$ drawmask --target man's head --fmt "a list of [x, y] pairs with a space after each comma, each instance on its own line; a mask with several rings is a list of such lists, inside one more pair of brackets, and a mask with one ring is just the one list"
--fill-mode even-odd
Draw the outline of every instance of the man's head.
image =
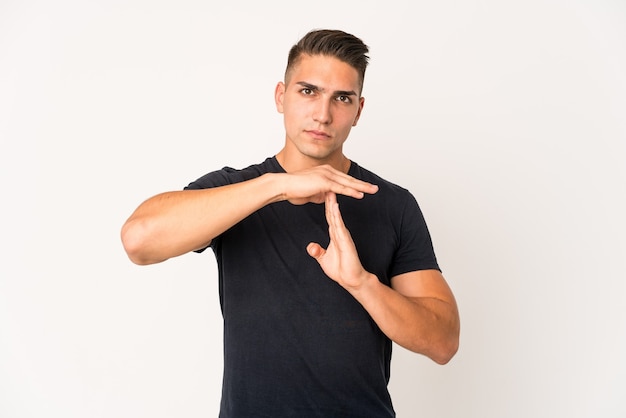
[[307, 55], [311, 56], [320, 55], [332, 57], [336, 58], [354, 68], [359, 73], [359, 86], [360, 88], [359, 95], [362, 91], [365, 73], [369, 58], [366, 54], [370, 51], [360, 38], [339, 30], [313, 30], [308, 33], [296, 44], [291, 49], [288, 56], [287, 67], [285, 73], [285, 83], [288, 84], [292, 70], [300, 61], [303, 55]]
[[343, 144], [348, 137], [352, 127], [356, 126], [361, 114], [365, 100], [362, 96], [363, 79], [368, 60], [367, 53], [368, 49], [361, 40], [344, 32], [333, 30], [319, 30], [310, 32], [291, 49], [284, 81], [277, 84], [275, 91], [275, 100], [278, 112], [283, 114], [286, 134], [285, 148], [276, 156], [285, 169], [302, 169], [312, 165], [329, 164], [338, 169], [347, 170], [349, 161], [343, 154]]

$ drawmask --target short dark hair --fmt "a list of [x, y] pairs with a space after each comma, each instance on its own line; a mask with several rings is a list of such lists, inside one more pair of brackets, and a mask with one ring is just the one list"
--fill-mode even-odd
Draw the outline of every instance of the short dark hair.
[[285, 73], [285, 81], [287, 82], [288, 75], [291, 69], [297, 65], [303, 55], [324, 55], [334, 57], [356, 69], [359, 75], [359, 84], [360, 90], [362, 90], [364, 81], [365, 73], [369, 60], [368, 52], [369, 48], [363, 41], [355, 36], [340, 30], [319, 29], [310, 31], [295, 44], [289, 52], [287, 65]]

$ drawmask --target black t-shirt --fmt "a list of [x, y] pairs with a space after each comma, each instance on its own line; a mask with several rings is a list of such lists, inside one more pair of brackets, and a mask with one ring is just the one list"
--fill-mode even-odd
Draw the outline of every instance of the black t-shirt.
[[[304, 418], [313, 417], [395, 417], [387, 386], [390, 376], [391, 342], [381, 331], [361, 305], [344, 289], [324, 274], [316, 260], [307, 255], [306, 246], [312, 241], [327, 247], [329, 239], [323, 204], [294, 205], [284, 201], [270, 204], [255, 212], [213, 240], [211, 245], [218, 262], [220, 300], [224, 321], [224, 373], [220, 418], [265, 417], [271, 418], [292, 417]], [[352, 236], [364, 268], [378, 277], [387, 286], [395, 275], [417, 270], [439, 269], [425, 222], [415, 199], [408, 191], [383, 179], [352, 162], [349, 173], [353, 177], [378, 185], [379, 191], [360, 200], [338, 195], [338, 202], [344, 221]], [[259, 164], [240, 170], [227, 167], [203, 176], [185, 189], [202, 189], [246, 181], [270, 172], [285, 172], [273, 156]]]

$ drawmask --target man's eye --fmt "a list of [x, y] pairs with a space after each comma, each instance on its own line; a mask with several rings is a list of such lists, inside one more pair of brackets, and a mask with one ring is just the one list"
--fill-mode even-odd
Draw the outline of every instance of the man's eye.
[[337, 97], [337, 100], [344, 103], [351, 103], [352, 100], [351, 99], [349, 96], [342, 95]]
[[313, 94], [313, 90], [309, 88], [304, 88], [300, 91], [305, 95], [309, 95]]

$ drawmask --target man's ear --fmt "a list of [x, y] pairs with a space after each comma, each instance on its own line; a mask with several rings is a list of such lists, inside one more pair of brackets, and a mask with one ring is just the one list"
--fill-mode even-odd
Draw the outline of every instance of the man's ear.
[[279, 113], [283, 113], [283, 103], [285, 91], [285, 84], [282, 82], [278, 82], [275, 89], [275, 102], [277, 110]]
[[359, 106], [356, 117], [355, 118], [352, 125], [353, 127], [357, 125], [358, 121], [359, 120], [364, 106], [365, 100], [365, 98], [364, 97], [360, 97], [359, 102]]

